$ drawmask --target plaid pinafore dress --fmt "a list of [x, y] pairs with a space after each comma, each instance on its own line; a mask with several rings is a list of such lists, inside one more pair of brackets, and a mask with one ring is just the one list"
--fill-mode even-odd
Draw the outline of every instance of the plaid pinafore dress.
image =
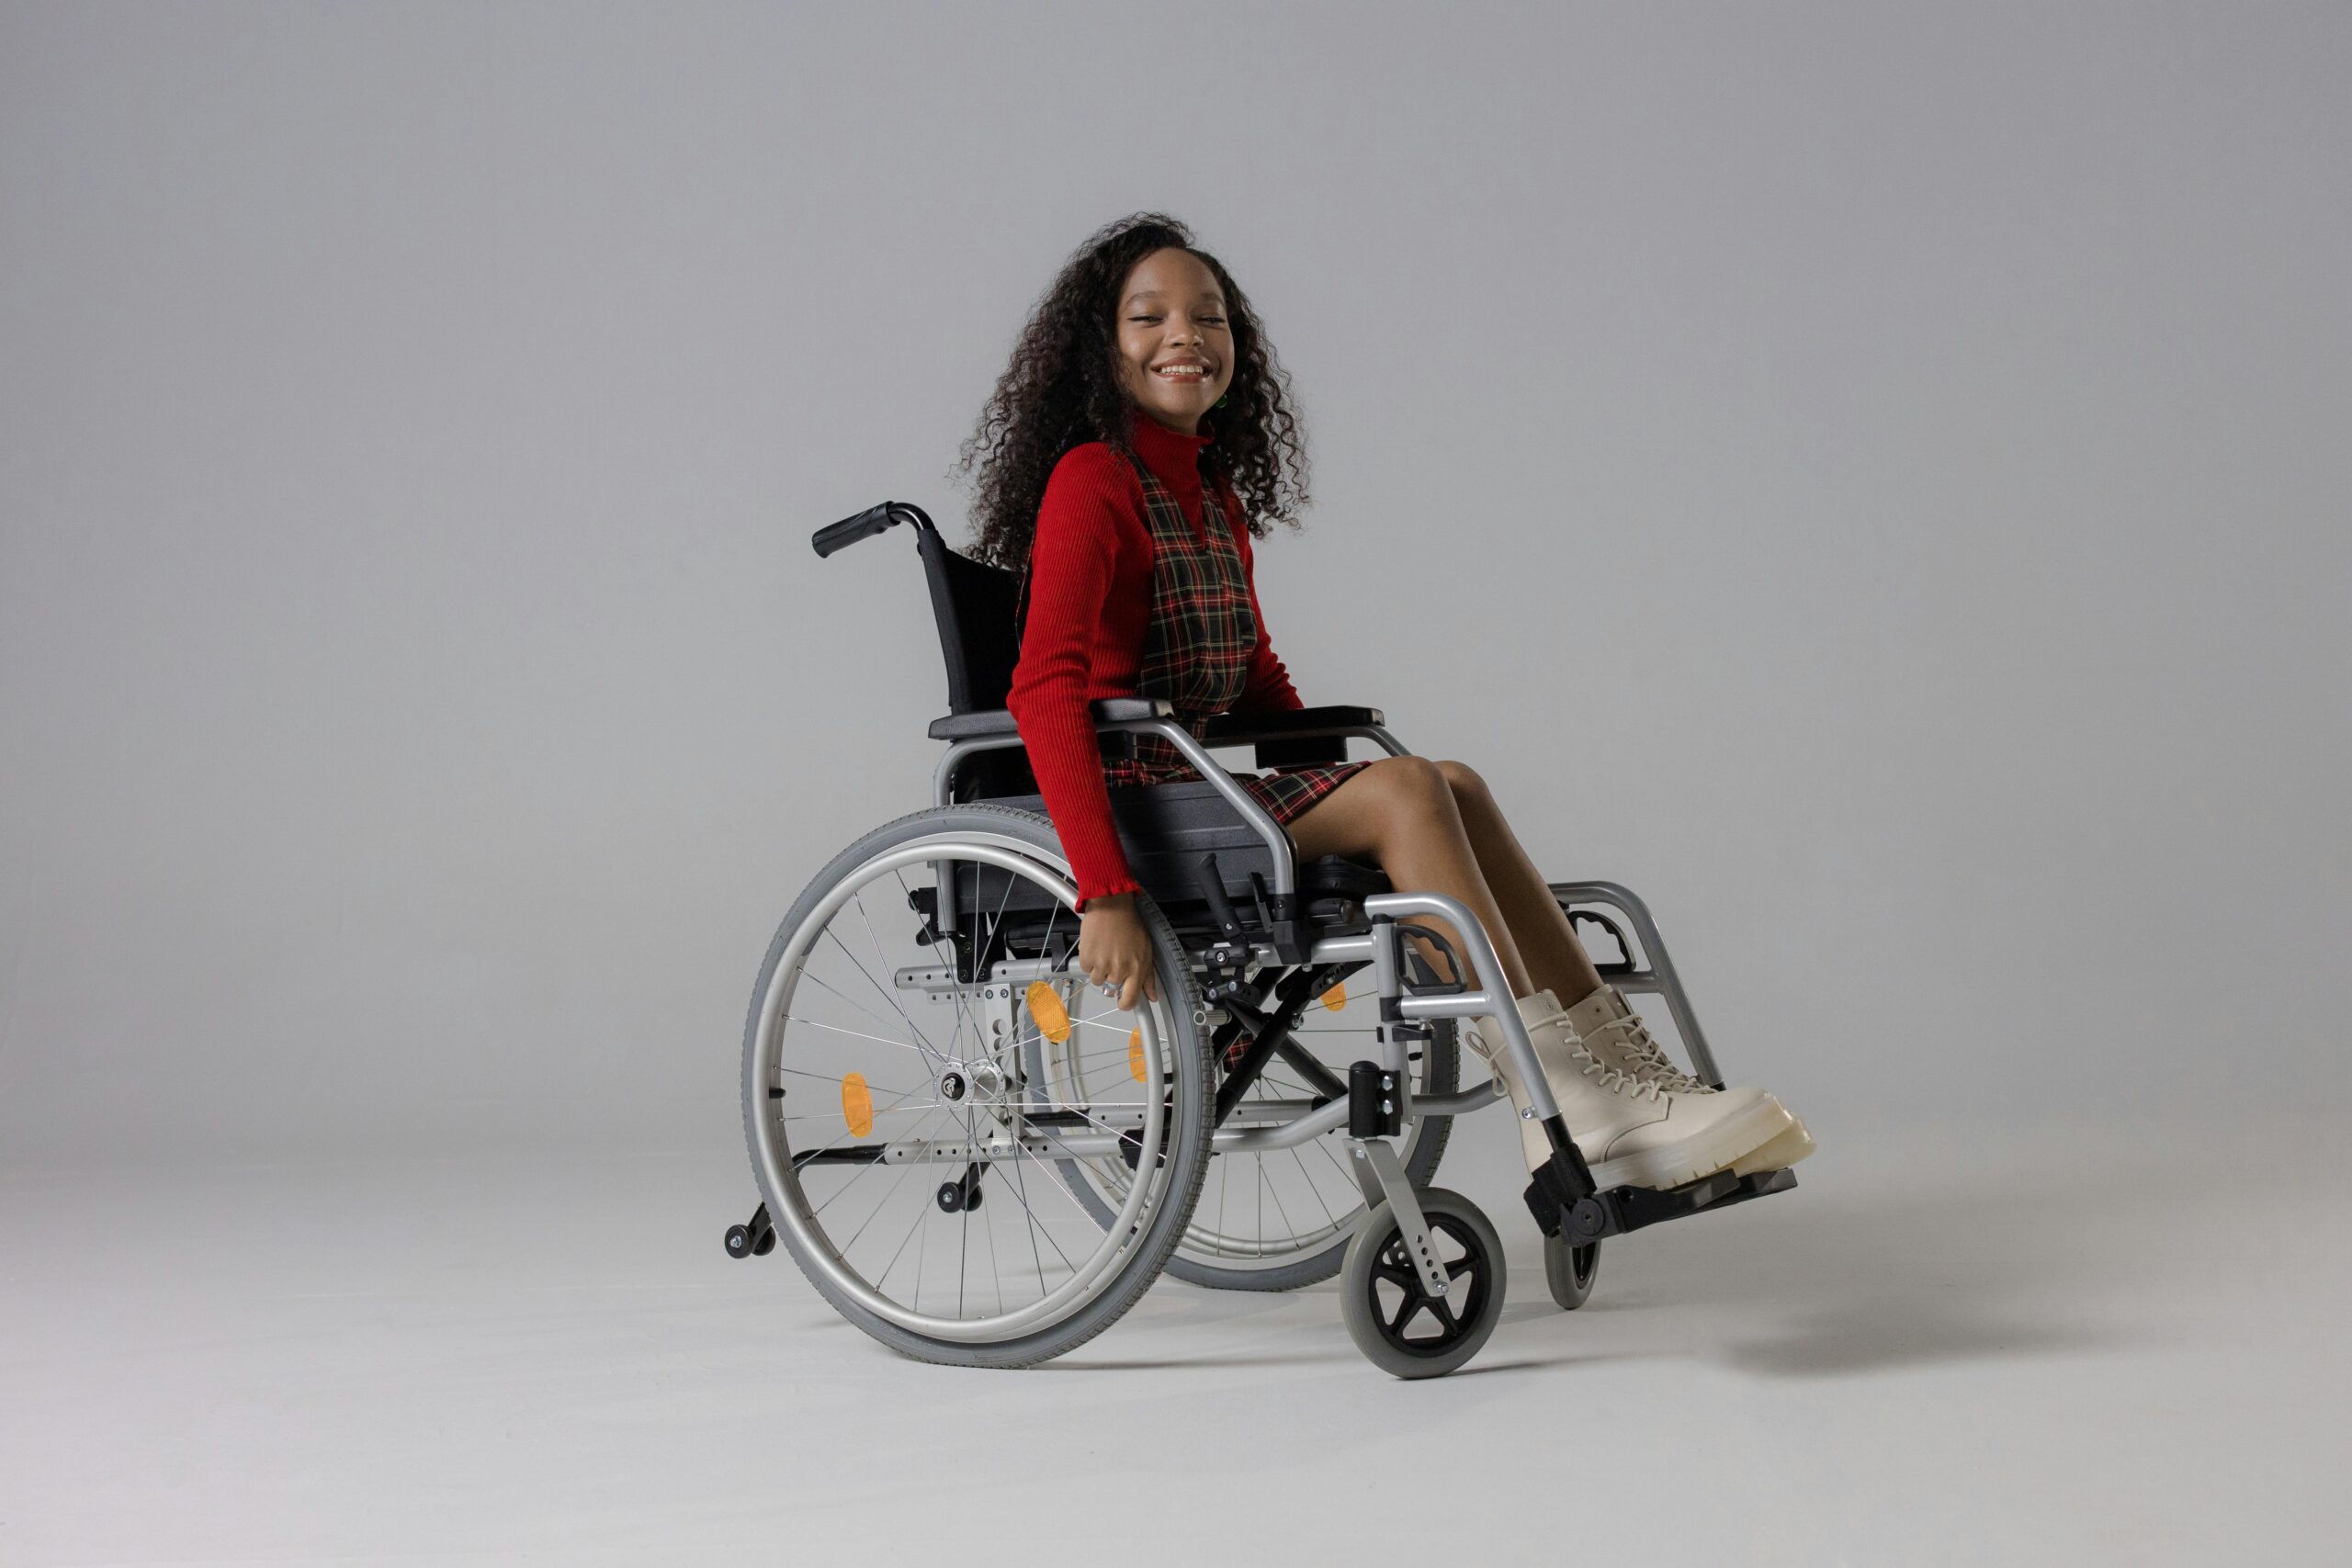
[[[1213, 486], [1203, 486], [1202, 507], [1205, 540], [1196, 535], [1174, 497], [1140, 461], [1131, 460], [1142, 485], [1154, 555], [1150, 607], [1136, 694], [1169, 700], [1179, 721], [1198, 737], [1211, 717], [1227, 711], [1243, 692], [1258, 632], [1244, 563]], [[1287, 825], [1369, 761], [1279, 767], [1270, 773], [1234, 775], [1280, 822]], [[1134, 756], [1105, 758], [1104, 777], [1109, 785], [1160, 784], [1200, 777], [1176, 749], [1159, 736], [1133, 735]]]

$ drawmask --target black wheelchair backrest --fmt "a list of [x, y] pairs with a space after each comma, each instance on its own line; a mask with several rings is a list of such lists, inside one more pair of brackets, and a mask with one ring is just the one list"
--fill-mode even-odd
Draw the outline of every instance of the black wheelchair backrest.
[[[925, 570], [948, 684], [949, 712], [959, 715], [1003, 709], [1020, 652], [1023, 575], [971, 559], [948, 547], [924, 511], [911, 503], [888, 502], [818, 531], [812, 541], [821, 557], [904, 521], [912, 525]], [[1016, 750], [984, 752], [959, 770], [958, 799], [1025, 794], [1036, 788], [1023, 754]]]
[[972, 559], [948, 547], [933, 530], [918, 532], [918, 547], [924, 563], [948, 681], [950, 712], [962, 714], [1003, 709], [1020, 649], [1019, 602], [1021, 582], [1015, 574]]
[[1017, 574], [976, 561], [948, 547], [923, 509], [910, 503], [887, 502], [817, 531], [811, 541], [820, 558], [904, 521], [915, 527], [919, 553], [924, 563], [948, 681], [950, 711], [958, 715], [1003, 709], [1019, 653], [1022, 580]]

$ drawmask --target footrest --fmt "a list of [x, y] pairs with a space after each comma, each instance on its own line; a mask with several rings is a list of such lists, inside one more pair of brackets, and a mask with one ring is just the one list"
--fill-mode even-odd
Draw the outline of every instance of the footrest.
[[[1783, 1168], [1738, 1178], [1726, 1169], [1669, 1190], [1623, 1187], [1593, 1194], [1554, 1214], [1554, 1223], [1544, 1226], [1546, 1235], [1560, 1235], [1577, 1246], [1631, 1232], [1657, 1223], [1724, 1208], [1747, 1200], [1791, 1190], [1797, 1185], [1792, 1169]], [[1529, 1191], [1532, 1209], [1540, 1201], [1534, 1186]], [[1540, 1224], [1545, 1217], [1539, 1209], [1537, 1216]]]

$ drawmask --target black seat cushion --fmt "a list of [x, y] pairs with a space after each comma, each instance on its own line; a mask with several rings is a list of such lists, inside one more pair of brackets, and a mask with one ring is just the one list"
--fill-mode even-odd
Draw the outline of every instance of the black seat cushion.
[[1393, 890], [1386, 874], [1377, 868], [1335, 855], [1328, 855], [1299, 864], [1300, 891], [1306, 897], [1337, 897], [1359, 901], [1367, 897]]

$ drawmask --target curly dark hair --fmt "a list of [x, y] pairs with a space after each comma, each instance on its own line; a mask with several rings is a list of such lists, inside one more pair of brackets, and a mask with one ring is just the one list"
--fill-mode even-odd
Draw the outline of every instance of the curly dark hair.
[[1089, 441], [1102, 441], [1125, 455], [1130, 453], [1134, 409], [1118, 378], [1117, 292], [1136, 263], [1163, 247], [1183, 248], [1206, 265], [1223, 293], [1235, 347], [1233, 375], [1223, 407], [1204, 417], [1203, 429], [1216, 435], [1207, 450], [1210, 471], [1227, 481], [1242, 503], [1252, 536], [1265, 537], [1272, 519], [1298, 527], [1297, 511], [1307, 502], [1306, 454], [1288, 391], [1289, 382], [1242, 290], [1217, 258], [1196, 246], [1186, 225], [1164, 214], [1142, 211], [1107, 224], [1078, 248], [1036, 304], [973, 434], [962, 444], [957, 471], [975, 473], [974, 558], [1006, 570], [1024, 570], [1048, 477], [1064, 453]]

